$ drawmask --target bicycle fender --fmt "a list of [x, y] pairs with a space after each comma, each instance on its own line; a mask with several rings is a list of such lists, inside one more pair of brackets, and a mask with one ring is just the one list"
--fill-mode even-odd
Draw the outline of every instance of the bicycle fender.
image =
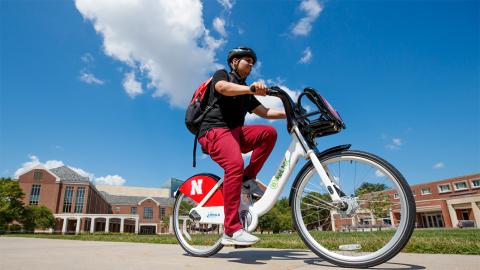
[[[340, 145], [333, 147], [332, 147], [317, 154], [318, 159], [320, 159], [324, 157], [335, 153], [340, 152], [347, 150], [351, 147], [351, 144], [343, 144], [345, 145]], [[300, 176], [302, 176], [308, 168], [312, 165], [312, 161], [308, 161], [301, 169], [297, 175], [292, 185], [292, 186], [289, 197], [289, 206], [291, 206], [291, 202], [293, 197], [294, 189], [300, 179]]]
[[317, 156], [319, 159], [323, 157], [331, 154], [337, 152], [339, 152], [350, 149], [351, 145], [352, 144], [343, 144], [345, 145], [340, 145], [333, 147], [332, 147], [317, 154]]
[[[205, 173], [201, 173], [193, 176], [189, 178], [179, 187], [177, 191], [182, 193], [194, 201], [200, 203], [203, 199], [209, 192], [217, 183], [221, 178], [217, 176], [212, 174]], [[222, 206], [224, 205], [223, 192], [222, 187], [219, 187], [218, 189], [210, 198], [204, 205], [204, 207]]]

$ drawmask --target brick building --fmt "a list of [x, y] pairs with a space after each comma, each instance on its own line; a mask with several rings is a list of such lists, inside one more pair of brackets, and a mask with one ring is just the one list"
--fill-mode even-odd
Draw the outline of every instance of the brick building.
[[86, 177], [80, 175], [68, 167], [64, 166], [52, 169], [48, 169], [43, 166], [39, 165], [20, 175], [17, 180], [21, 188], [26, 195], [23, 200], [25, 205], [43, 205], [49, 208], [56, 217], [55, 232], [69, 233], [94, 232], [125, 232], [151, 234], [168, 232], [172, 229], [170, 225], [171, 207], [174, 201], [169, 195], [171, 191], [166, 189], [126, 187], [96, 186]]
[[[168, 188], [152, 188], [117, 186], [94, 186], [87, 177], [82, 177], [74, 171], [66, 166], [52, 169], [48, 169], [40, 165], [20, 175], [17, 180], [20, 186], [26, 195], [22, 201], [27, 205], [45, 205], [53, 212], [56, 219], [55, 231], [65, 233], [96, 232], [124, 232], [150, 234], [172, 233], [172, 225], [171, 214], [174, 199], [172, 197], [173, 189], [180, 184], [178, 179], [170, 178]], [[411, 186], [416, 202], [416, 228], [431, 228], [480, 227], [480, 174], [473, 174], [464, 176], [426, 183]], [[400, 216], [397, 210], [392, 206], [387, 216], [381, 218], [375, 217], [369, 212], [360, 213], [354, 218], [342, 218], [339, 214], [332, 211], [330, 214], [331, 226], [321, 228], [327, 230], [360, 230], [378, 226], [387, 227], [394, 227], [398, 224]], [[397, 195], [390, 191], [386, 191], [393, 206], [398, 201]]]
[[[451, 178], [422, 184], [412, 185], [411, 187], [416, 203], [416, 228], [437, 228], [480, 227], [480, 174], [473, 174], [460, 177]], [[372, 214], [367, 212], [358, 215], [356, 219], [352, 218], [342, 218], [338, 213], [331, 212], [332, 228], [335, 230], [360, 230], [374, 226], [393, 227], [399, 222], [400, 216], [399, 212], [393, 207], [389, 212], [389, 216], [382, 218], [374, 218]], [[398, 195], [390, 191], [386, 191], [393, 205], [399, 202]]]

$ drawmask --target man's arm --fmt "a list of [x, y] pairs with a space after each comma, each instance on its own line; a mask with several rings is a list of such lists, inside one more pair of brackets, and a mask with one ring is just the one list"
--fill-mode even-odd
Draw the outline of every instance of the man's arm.
[[250, 87], [248, 86], [232, 83], [225, 81], [221, 80], [223, 81], [218, 81], [215, 85], [215, 90], [221, 94], [225, 96], [236, 96], [246, 94], [254, 94], [250, 91]]
[[258, 105], [252, 112], [259, 116], [263, 118], [270, 119], [281, 119], [286, 118], [286, 115], [284, 111], [276, 110], [277, 109], [266, 108], [266, 107], [262, 105]]
[[[221, 94], [225, 96], [235, 96], [247, 94], [253, 94], [263, 96], [265, 96], [267, 88], [263, 82], [255, 82], [251, 85], [249, 86], [241, 85], [225, 81], [221, 80], [223, 81], [218, 81], [215, 85], [215, 90]], [[252, 93], [251, 89], [252, 85], [256, 90], [257, 91], [253, 92]]]

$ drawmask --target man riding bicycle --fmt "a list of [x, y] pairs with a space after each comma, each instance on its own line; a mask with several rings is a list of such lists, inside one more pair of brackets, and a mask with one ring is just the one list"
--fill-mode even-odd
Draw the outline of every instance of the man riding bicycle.
[[[223, 69], [216, 71], [213, 77], [209, 91], [214, 94], [217, 99], [213, 109], [206, 115], [201, 125], [199, 135], [199, 142], [202, 146], [203, 151], [209, 154], [213, 160], [221, 166], [224, 170], [223, 194], [224, 198], [224, 234], [222, 238], [222, 245], [242, 245], [247, 246], [255, 243], [260, 239], [243, 230], [238, 213], [240, 205], [241, 192], [246, 193], [258, 198], [263, 195], [265, 187], [255, 179], [273, 149], [277, 135], [276, 131], [272, 126], [264, 125], [244, 125], [246, 113], [254, 113], [262, 118], [271, 119], [277, 119], [286, 118], [286, 112], [264, 107], [253, 95], [266, 96], [267, 86], [261, 81], [254, 82], [249, 87], [245, 82], [257, 60], [256, 54], [252, 49], [245, 47], [239, 47], [231, 50], [226, 58], [230, 68], [230, 73]], [[249, 165], [245, 168], [242, 153], [252, 152]]]

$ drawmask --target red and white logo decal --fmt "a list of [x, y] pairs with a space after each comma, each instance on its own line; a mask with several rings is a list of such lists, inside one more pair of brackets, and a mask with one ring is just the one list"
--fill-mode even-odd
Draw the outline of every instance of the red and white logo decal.
[[[185, 181], [179, 189], [179, 191], [199, 204], [203, 199], [217, 183], [215, 179], [208, 175], [198, 175], [192, 177]], [[205, 207], [216, 206], [223, 206], [223, 196], [222, 187], [219, 187], [206, 203], [204, 205]]]

